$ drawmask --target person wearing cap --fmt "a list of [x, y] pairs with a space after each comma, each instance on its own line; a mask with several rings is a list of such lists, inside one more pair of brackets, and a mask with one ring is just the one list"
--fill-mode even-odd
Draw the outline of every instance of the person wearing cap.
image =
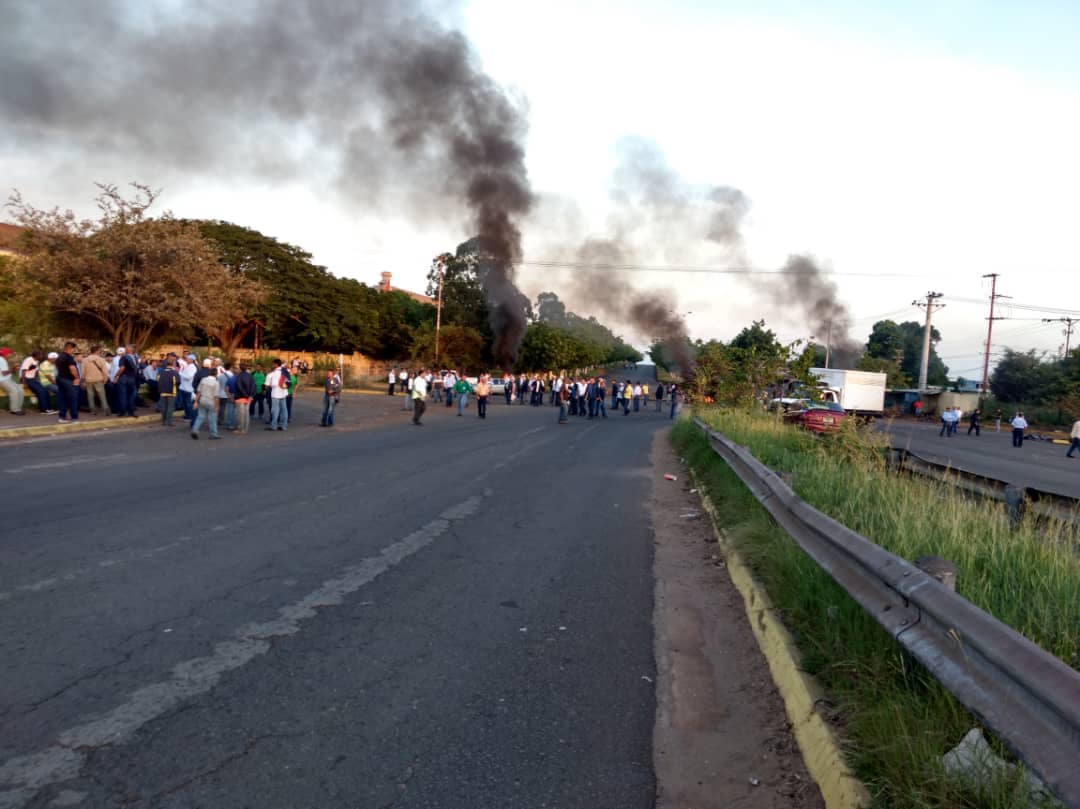
[[216, 368], [209, 367], [206, 374], [202, 377], [196, 390], [195, 401], [197, 412], [196, 420], [192, 425], [190, 434], [192, 439], [197, 440], [203, 423], [207, 422], [211, 441], [219, 438], [218, 432], [217, 415], [219, 382]]
[[9, 405], [9, 412], [14, 415], [25, 415], [23, 408], [24, 395], [22, 385], [13, 379], [10, 362], [14, 361], [12, 349], [3, 346], [0, 350], [0, 387], [7, 393]]
[[178, 361], [180, 379], [177, 402], [177, 407], [183, 409], [185, 420], [192, 422], [195, 416], [193, 407], [194, 387], [194, 378], [198, 370], [194, 355], [190, 354], [185, 358]]
[[138, 391], [138, 360], [131, 347], [122, 347], [118, 349], [119, 360], [115, 380], [117, 387], [117, 402], [118, 416], [135, 417]]
[[38, 372], [38, 379], [42, 386], [46, 389], [53, 399], [58, 402], [59, 398], [59, 391], [56, 382], [56, 367], [54, 362], [59, 356], [57, 352], [49, 352], [44, 360], [39, 363]]
[[63, 350], [56, 355], [56, 382], [58, 390], [59, 412], [58, 422], [67, 423], [78, 421], [79, 417], [79, 395], [80, 379], [78, 366], [74, 354], [76, 347], [75, 343], [68, 341], [64, 346]]

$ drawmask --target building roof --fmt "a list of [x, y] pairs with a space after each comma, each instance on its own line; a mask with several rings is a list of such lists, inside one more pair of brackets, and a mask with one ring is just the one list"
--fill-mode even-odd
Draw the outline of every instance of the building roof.
[[396, 287], [391, 285], [391, 281], [392, 273], [384, 270], [381, 274], [381, 280], [378, 289], [384, 292], [393, 291], [403, 293], [415, 301], [425, 304], [436, 305], [436, 300], [426, 295]]

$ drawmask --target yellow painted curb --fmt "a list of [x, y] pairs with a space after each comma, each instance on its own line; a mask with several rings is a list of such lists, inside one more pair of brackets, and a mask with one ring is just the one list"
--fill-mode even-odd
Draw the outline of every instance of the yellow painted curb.
[[801, 655], [793, 639], [775, 611], [763, 586], [753, 578], [752, 573], [733, 544], [726, 539], [718, 525], [716, 509], [694, 471], [690, 470], [705, 510], [709, 513], [718, 544], [723, 545], [727, 569], [733, 583], [742, 595], [750, 625], [781, 696], [797, 742], [808, 771], [818, 785], [828, 809], [863, 809], [872, 805], [869, 792], [850, 770], [842, 754], [839, 740], [816, 706], [825, 694], [820, 685], [800, 668]]
[[57, 423], [54, 419], [53, 423], [27, 427], [20, 427], [4, 429], [0, 429], [0, 440], [50, 435], [59, 435], [74, 432], [97, 430], [119, 429], [153, 423], [160, 423], [161, 416], [157, 414], [136, 417], [102, 421], [82, 421], [66, 424]]

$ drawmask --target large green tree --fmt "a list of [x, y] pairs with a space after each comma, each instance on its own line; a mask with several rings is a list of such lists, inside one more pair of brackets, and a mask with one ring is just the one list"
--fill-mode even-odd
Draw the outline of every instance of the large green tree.
[[[895, 367], [894, 378], [890, 379], [890, 384], [907, 379], [911, 383], [919, 378], [925, 330], [925, 326], [913, 321], [898, 324], [890, 320], [875, 322], [867, 342], [864, 357], [886, 361]], [[948, 369], [936, 352], [936, 346], [941, 340], [940, 332], [932, 326], [931, 333], [930, 359], [928, 364], [927, 381], [928, 385], [943, 386], [948, 383]], [[884, 366], [876, 368], [867, 368], [867, 370], [888, 370]]]
[[152, 338], [193, 332], [205, 323], [225, 321], [234, 312], [245, 309], [251, 297], [258, 294], [256, 286], [235, 282], [197, 227], [165, 213], [156, 217], [149, 215], [158, 193], [145, 185], [132, 184], [133, 192], [126, 196], [113, 185], [98, 185], [97, 205], [100, 213], [96, 220], [79, 220], [69, 211], [39, 209], [24, 201], [17, 191], [11, 195], [7, 207], [24, 231], [22, 248], [26, 251], [18, 270], [32, 276], [47, 293], [47, 308], [79, 319], [80, 326], [104, 334], [116, 345], [131, 344], [144, 347]]

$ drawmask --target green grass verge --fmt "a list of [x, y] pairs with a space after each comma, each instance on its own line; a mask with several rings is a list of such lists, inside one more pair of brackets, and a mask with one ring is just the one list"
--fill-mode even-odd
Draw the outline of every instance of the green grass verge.
[[[1016, 783], [989, 785], [975, 792], [950, 781], [941, 770], [940, 759], [977, 721], [923, 669], [906, 661], [899, 646], [796, 546], [715, 453], [700, 430], [685, 418], [676, 424], [671, 435], [675, 447], [697, 473], [718, 509], [722, 526], [764, 584], [804, 654], [803, 667], [819, 679], [834, 699], [835, 717], [843, 729], [849, 762], [882, 807], [971, 807], [1005, 809], [1016, 805]], [[791, 473], [793, 489], [807, 502], [904, 559], [934, 554], [956, 562], [959, 593], [1071, 665], [1080, 668], [1080, 563], [1072, 539], [1062, 530], [1028, 520], [1014, 533], [1000, 507], [966, 499], [950, 487], [890, 474], [872, 437], [851, 429], [823, 441], [764, 416], [707, 408], [696, 413], [776, 471]]]

